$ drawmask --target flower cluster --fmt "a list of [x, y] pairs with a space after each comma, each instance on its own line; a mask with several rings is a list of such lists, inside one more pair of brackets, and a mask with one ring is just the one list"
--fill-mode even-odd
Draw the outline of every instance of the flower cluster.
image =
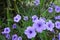
[[9, 29], [11, 28], [7, 27], [3, 29], [5, 30], [1, 33], [4, 34], [7, 39], [10, 39], [10, 34], [9, 34], [11, 30]]
[[[53, 12], [54, 9], [56, 13], [59, 13], [60, 11], [60, 6], [58, 6], [53, 3], [52, 3], [51, 7], [48, 8], [48, 12], [51, 13]], [[53, 7], [52, 8], [52, 6], [53, 6]]]
[[[9, 29], [11, 28], [7, 27], [3, 29], [5, 30], [1, 33], [4, 34], [7, 39], [9, 40], [11, 38], [10, 34], [9, 34], [11, 30]], [[13, 34], [15, 35], [12, 35], [12, 40], [22, 40], [22, 37], [18, 37], [17, 34]], [[15, 26], [17, 25], [15, 24], [13, 24], [14, 27], [12, 28], [17, 28]]]
[[45, 30], [48, 30], [52, 32], [54, 29], [54, 27], [58, 29], [60, 29], [60, 22], [58, 21], [55, 22], [55, 24], [51, 21], [53, 20], [50, 20], [46, 21], [46, 19], [42, 17], [41, 16], [38, 20], [38, 17], [35, 15], [33, 15], [32, 18], [33, 25], [32, 26], [28, 26], [26, 30], [24, 31], [25, 35], [28, 35], [26, 36], [30, 39], [36, 36], [37, 33], [35, 32], [41, 33]]
[[60, 15], [54, 17], [56, 21], [58, 19], [59, 20], [60, 19]]
[[[5, 2], [4, 1], [1, 2], [3, 5], [2, 6], [4, 7], [1, 13], [0, 18], [0, 25], [5, 26], [3, 27], [0, 26], [0, 30], [1, 28], [0, 33], [1, 31], [0, 37], [1, 35], [0, 39], [3, 40], [5, 40], [1, 38], [4, 38], [5, 36], [6, 40], [34, 40], [35, 37], [35, 40], [49, 40], [49, 37], [47, 37], [51, 35], [55, 37], [52, 38], [52, 40], [58, 40], [56, 39], [60, 40], [60, 30], [59, 32], [60, 28], [60, 13], [59, 15], [60, 11], [60, 6], [58, 6], [60, 4], [56, 2], [58, 1], [54, 0], [15, 0], [11, 1], [12, 0], [8, 1]], [[57, 39], [55, 38], [57, 35], [58, 33], [58, 38]], [[8, 4], [6, 3], [6, 2], [8, 2]], [[5, 12], [6, 14], [7, 15], [4, 14]], [[7, 4], [8, 5], [4, 5], [6, 4]], [[57, 4], [58, 4], [58, 5], [54, 5]], [[46, 14], [49, 13], [51, 14]], [[5, 3], [2, 3], [3, 2], [4, 2]], [[7, 10], [4, 10], [5, 9]], [[4, 21], [5, 20], [7, 21]], [[4, 34], [4, 37], [3, 36]], [[26, 38], [27, 36], [27, 39]]]
[[[45, 30], [48, 30], [52, 32], [54, 29], [54, 27], [58, 29], [60, 29], [60, 21], [56, 21], [55, 23], [51, 22], [53, 21], [51, 20], [46, 21], [47, 19], [43, 17], [38, 18], [38, 16], [36, 15], [34, 15], [30, 18], [32, 18], [32, 22], [33, 22], [32, 26], [28, 26], [26, 30], [25, 29], [24, 33], [29, 39], [33, 38], [38, 34], [36, 33], [41, 33]], [[9, 34], [11, 30], [9, 29], [11, 28], [7, 27], [3, 29], [5, 30], [1, 33], [4, 34], [5, 34], [6, 38], [9, 39], [10, 39], [10, 34]], [[13, 34], [15, 35], [12, 35], [12, 40], [22, 40], [22, 38], [17, 36], [17, 34]], [[18, 21], [21, 20], [21, 17], [22, 16], [18, 15], [14, 17], [15, 22], [16, 22], [20, 22]], [[12, 26], [13, 29], [16, 29], [17, 26], [16, 23], [14, 23]], [[28, 20], [28, 16], [24, 16], [23, 20], [27, 21]], [[15, 19], [16, 17], [17, 19], [18, 20]]]
[[22, 40], [22, 37], [18, 37], [18, 36], [19, 35], [16, 34], [12, 35], [12, 40]]
[[7, 27], [3, 29], [5, 30], [1, 33], [3, 34], [7, 34], [10, 33], [10, 29], [11, 28]]

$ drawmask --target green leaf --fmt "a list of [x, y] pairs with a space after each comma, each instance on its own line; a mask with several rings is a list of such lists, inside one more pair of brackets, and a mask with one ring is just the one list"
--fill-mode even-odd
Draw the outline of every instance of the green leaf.
[[39, 34], [39, 37], [44, 40], [48, 40], [47, 37], [46, 32], [44, 30], [43, 32]]
[[0, 40], [6, 40], [4, 36], [0, 35]]

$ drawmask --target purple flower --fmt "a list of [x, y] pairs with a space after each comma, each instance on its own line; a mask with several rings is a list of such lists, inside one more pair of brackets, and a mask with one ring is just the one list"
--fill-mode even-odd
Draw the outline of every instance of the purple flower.
[[33, 15], [32, 18], [32, 22], [34, 22], [39, 19], [38, 18], [36, 15]]
[[28, 28], [27, 26], [27, 28], [24, 33], [26, 34], [24, 35], [28, 35], [26, 36], [30, 39], [36, 36], [36, 33], [34, 28], [29, 26]]
[[51, 7], [49, 7], [48, 10], [49, 13], [52, 13], [53, 12], [53, 8]]
[[10, 34], [7, 34], [5, 35], [7, 39], [10, 39]]
[[55, 33], [54, 29], [50, 32]]
[[60, 11], [60, 7], [59, 6], [55, 6], [55, 10], [58, 14]]
[[12, 27], [13, 29], [17, 28], [17, 25], [15, 24], [14, 23]]
[[18, 38], [17, 34], [13, 34], [15, 35], [12, 35], [12, 40], [17, 40]]
[[21, 20], [21, 16], [17, 14], [14, 18], [14, 22], [19, 22]]
[[18, 37], [18, 40], [22, 40], [22, 37]]
[[39, 20], [44, 22], [45, 23], [46, 22], [46, 18], [42, 17], [40, 17]]
[[50, 7], [55, 7], [55, 4], [51, 2], [50, 5]]
[[60, 40], [60, 32], [59, 34], [59, 40]]
[[60, 15], [56, 16], [55, 15], [55, 19], [60, 19]]
[[56, 40], [54, 37], [52, 40]]
[[28, 16], [24, 16], [23, 20], [24, 19], [26, 22], [28, 20]]
[[60, 29], [60, 22], [58, 21], [55, 22], [55, 27], [58, 29]]
[[50, 19], [47, 23], [46, 21], [47, 29], [48, 30], [52, 31], [54, 27], [54, 24]]
[[46, 21], [46, 18], [42, 17], [41, 17], [38, 19]]
[[1, 33], [4, 34], [10, 33], [10, 29], [11, 28], [7, 27], [3, 29], [5, 30]]
[[46, 25], [44, 20], [40, 19], [41, 20], [37, 20], [33, 25], [33, 28], [35, 28], [37, 32], [41, 33], [43, 30], [46, 30]]
[[40, 4], [40, 0], [35, 0], [34, 3], [35, 5], [39, 5]]

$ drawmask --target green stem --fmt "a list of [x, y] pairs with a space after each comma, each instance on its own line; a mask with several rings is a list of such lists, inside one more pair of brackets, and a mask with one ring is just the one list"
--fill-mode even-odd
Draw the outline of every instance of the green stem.
[[8, 22], [9, 17], [9, 9], [7, 7], [7, 20], [8, 21], [7, 23], [9, 27], [9, 20]]
[[18, 7], [16, 3], [16, 1], [14, 1], [14, 7], [17, 12], [20, 13]]
[[10, 0], [7, 0], [7, 4], [9, 8], [11, 5], [11, 4]]
[[9, 9], [11, 5], [10, 0], [7, 0], [7, 23], [9, 27], [10, 25], [10, 23], [8, 19], [10, 19], [10, 16]]
[[0, 26], [1, 24], [1, 18], [0, 20]]
[[45, 40], [47, 40], [46, 32], [45, 34], [44, 32]]
[[41, 39], [42, 40], [48, 40], [46, 34], [47, 34], [46, 31], [41, 32], [43, 33], [38, 34], [38, 35]]
[[33, 37], [31, 40], [35, 40]]

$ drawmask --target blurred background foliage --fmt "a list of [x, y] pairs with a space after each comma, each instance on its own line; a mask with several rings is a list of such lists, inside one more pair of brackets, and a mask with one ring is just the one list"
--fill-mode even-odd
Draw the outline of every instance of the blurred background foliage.
[[[0, 40], [7, 40], [5, 38], [1, 33], [3, 30], [3, 28], [7, 27], [7, 26], [11, 28], [11, 30], [12, 30], [10, 34], [11, 34], [12, 37], [12, 34], [19, 34], [17, 35], [22, 36], [23, 40], [28, 40], [26, 36], [25, 34], [24, 36], [24, 30], [25, 30], [27, 26], [31, 26], [32, 24], [31, 16], [33, 15], [37, 15], [39, 17], [45, 17], [48, 21], [48, 19], [52, 19], [54, 22], [54, 16], [58, 15], [57, 14], [54, 12], [50, 14], [48, 12], [48, 8], [51, 2], [52, 2], [57, 5], [60, 5], [60, 0], [40, 0], [40, 4], [38, 6], [34, 5], [33, 1], [35, 0], [0, 0], [0, 26], [1, 24], [0, 29]], [[34, 40], [38, 40], [36, 39], [41, 40], [41, 39], [44, 40], [46, 39], [47, 40], [52, 40], [52, 37], [56, 34], [54, 34], [50, 32], [51, 33], [47, 32], [44, 31], [43, 33], [38, 33], [35, 38]], [[20, 14], [22, 16], [22, 20], [18, 23], [17, 24], [18, 28], [17, 26], [17, 29], [13, 30], [12, 28], [12, 24], [16, 22], [13, 22], [13, 18], [16, 14]], [[29, 20], [28, 21], [24, 21], [23, 19], [23, 16], [28, 16], [29, 18]], [[59, 15], [60, 15], [59, 13], [58, 16]]]

